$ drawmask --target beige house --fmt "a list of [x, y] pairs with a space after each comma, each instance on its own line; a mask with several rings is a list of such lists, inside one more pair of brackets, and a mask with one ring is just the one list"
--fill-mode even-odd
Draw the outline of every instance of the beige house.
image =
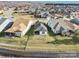
[[21, 37], [24, 36], [31, 27], [32, 25], [32, 21], [30, 20], [25, 19], [21, 18], [19, 19], [17, 19], [14, 23], [12, 27], [5, 31], [6, 35], [11, 36], [17, 36]]

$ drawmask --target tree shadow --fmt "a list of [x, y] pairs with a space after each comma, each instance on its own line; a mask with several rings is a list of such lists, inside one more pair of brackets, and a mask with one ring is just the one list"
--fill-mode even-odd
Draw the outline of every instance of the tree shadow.
[[75, 37], [76, 38], [72, 37], [74, 38], [70, 39], [58, 40], [56, 37], [54, 41], [48, 42], [46, 43], [51, 44], [63, 44], [68, 45], [73, 44], [71, 45], [79, 44], [79, 38]]
[[55, 36], [55, 35], [51, 29], [47, 24], [43, 24], [47, 27], [48, 31], [48, 35], [51, 36]]
[[26, 35], [31, 36], [35, 35], [34, 34], [34, 25], [32, 25], [28, 32], [27, 31]]
[[5, 33], [4, 32], [0, 32], [0, 37], [4, 37], [5, 35]]

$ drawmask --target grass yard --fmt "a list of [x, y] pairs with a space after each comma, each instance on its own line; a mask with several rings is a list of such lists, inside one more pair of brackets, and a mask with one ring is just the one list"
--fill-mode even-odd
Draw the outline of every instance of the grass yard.
[[75, 50], [79, 50], [79, 44], [71, 44], [70, 41], [62, 41], [65, 40], [70, 40], [71, 38], [70, 37], [66, 37], [56, 36], [57, 38], [63, 40], [61, 41], [55, 42], [54, 36], [52, 37], [48, 36], [50, 35], [44, 36], [39, 36], [35, 35], [29, 39], [28, 43], [26, 48], [30, 48], [30, 49], [34, 48], [36, 50], [40, 51], [41, 50], [54, 51], [65, 51], [70, 50], [68, 51], [72, 50], [70, 51]]
[[[0, 43], [8, 44], [15, 45], [16, 45], [16, 48], [18, 46], [24, 48], [26, 46], [28, 35], [25, 36], [20, 38], [21, 37], [15, 37], [11, 38], [7, 37], [4, 37], [4, 33], [0, 33]], [[19, 17], [27, 20], [27, 19], [30, 20], [28, 19], [34, 20], [33, 17], [33, 15], [24, 15], [18, 14], [14, 14], [15, 19], [18, 19]], [[10, 47], [11, 47], [11, 46], [10, 45]]]
[[[26, 49], [27, 51], [27, 48], [37, 51], [36, 50], [40, 51], [38, 50], [51, 51], [61, 51], [74, 50], [79, 50], [79, 34], [74, 35], [76, 36], [70, 37], [58, 35], [54, 35], [53, 33], [47, 25], [48, 31], [48, 35], [41, 35], [43, 36], [39, 35], [34, 35], [33, 33], [34, 29], [33, 25], [32, 27], [25, 36], [20, 38], [21, 37], [15, 37], [11, 38], [7, 37], [8, 38], [1, 36], [0, 39], [0, 43], [6, 43], [11, 45], [15, 45], [16, 46], [11, 46], [8, 48], [17, 48]], [[14, 15], [16, 19], [20, 17], [23, 18], [28, 19], [26, 18], [34, 20], [36, 19], [32, 16], [34, 15], [22, 15], [14, 14]], [[78, 30], [77, 34], [79, 32]]]
[[[26, 50], [28, 47], [29, 49], [34, 49], [34, 50], [37, 50], [40, 51], [40, 50], [47, 50], [47, 51], [67, 51], [67, 50], [71, 50], [72, 51], [72, 50], [79, 50], [79, 42], [77, 42], [76, 44], [74, 43], [76, 40], [79, 41], [78, 39], [75, 39], [75, 41], [73, 39], [74, 39], [73, 37], [67, 37], [68, 36], [54, 35], [53, 32], [50, 29], [48, 29], [48, 35], [42, 36], [41, 35], [33, 35], [33, 28], [28, 32], [30, 35], [29, 36], [30, 36], [29, 40], [28, 40], [28, 44], [27, 44]], [[31, 34], [32, 34], [32, 35]], [[79, 36], [79, 35], [78, 35]]]

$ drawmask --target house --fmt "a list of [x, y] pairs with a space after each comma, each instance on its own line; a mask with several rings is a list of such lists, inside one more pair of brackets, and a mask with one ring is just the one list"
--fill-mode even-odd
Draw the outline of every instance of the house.
[[50, 13], [46, 10], [36, 9], [35, 13], [35, 17], [46, 18], [49, 14]]
[[77, 18], [72, 19], [64, 18], [63, 18], [65, 22], [69, 23], [70, 24], [74, 27], [74, 31], [75, 30], [79, 29], [79, 19]]
[[34, 26], [34, 34], [39, 35], [47, 35], [48, 32], [46, 26], [42, 23], [38, 21], [37, 21]]
[[48, 16], [49, 12], [47, 11], [41, 11], [41, 13], [40, 13], [42, 18], [46, 18]]
[[15, 13], [22, 14], [31, 14], [33, 13], [29, 10], [27, 10], [21, 9], [23, 10], [19, 10], [15, 11]]
[[12, 26], [13, 22], [14, 22], [14, 18], [11, 17], [5, 20], [1, 17], [0, 20], [0, 32], [4, 31]]
[[75, 19], [71, 19], [70, 22], [74, 24], [73, 25], [75, 28], [75, 30], [79, 29], [79, 18], [73, 18]]
[[70, 14], [74, 17], [79, 17], [79, 10], [75, 11]]
[[70, 35], [74, 30], [74, 26], [70, 23], [65, 21], [61, 18], [56, 19], [52, 18], [47, 18], [48, 20], [48, 26], [50, 27], [54, 34], [59, 34], [59, 33], [63, 35]]
[[69, 21], [75, 24], [79, 25], [79, 18], [75, 18], [71, 20]]
[[20, 37], [24, 36], [31, 27], [32, 23], [32, 21], [30, 20], [25, 19], [21, 18], [18, 18], [14, 23], [12, 26], [12, 27], [5, 31], [5, 35], [8, 36], [16, 36]]
[[3, 15], [5, 18], [9, 18], [11, 15], [12, 17], [12, 15], [14, 12], [14, 8], [7, 8], [9, 9], [4, 9]]

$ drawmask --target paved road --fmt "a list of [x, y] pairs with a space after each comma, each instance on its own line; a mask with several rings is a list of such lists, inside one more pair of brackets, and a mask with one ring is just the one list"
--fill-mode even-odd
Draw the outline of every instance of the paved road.
[[48, 58], [52, 58], [63, 57], [63, 58], [66, 57], [79, 57], [79, 52], [73, 51], [69, 51], [60, 53], [54, 52], [46, 52], [40, 51], [42, 52], [38, 51], [25, 51], [27, 52], [21, 51], [15, 51], [2, 48], [0, 48], [0, 55], [6, 57], [38, 57], [36, 58], [40, 57], [38, 58], [43, 57], [44, 59], [44, 57]]

